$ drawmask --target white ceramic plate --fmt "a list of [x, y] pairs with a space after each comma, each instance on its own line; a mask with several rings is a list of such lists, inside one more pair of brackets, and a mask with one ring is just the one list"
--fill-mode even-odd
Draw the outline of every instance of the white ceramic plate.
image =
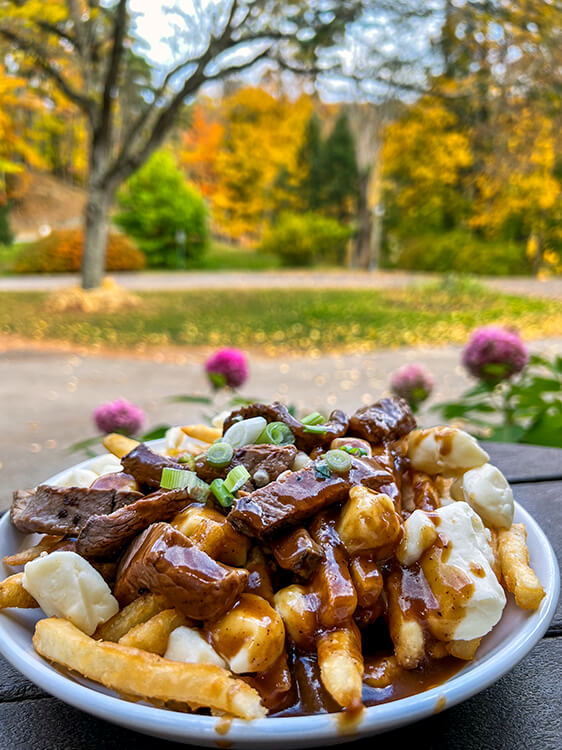
[[[124, 700], [97, 684], [84, 679], [67, 677], [57, 671], [34, 652], [31, 639], [36, 621], [42, 617], [41, 613], [34, 610], [5, 610], [0, 613], [0, 652], [22, 673], [45, 691], [71, 705], [103, 719], [150, 735], [183, 743], [216, 747], [226, 744], [238, 748], [290, 748], [324, 746], [379, 733], [416, 721], [460, 702], [484, 689], [514, 667], [543, 636], [554, 614], [560, 587], [558, 568], [554, 553], [546, 537], [536, 522], [522, 507], [516, 504], [515, 520], [526, 524], [532, 565], [546, 590], [546, 594], [537, 613], [526, 613], [516, 607], [511, 596], [500, 622], [483, 641], [476, 659], [443, 684], [420, 694], [366, 709], [361, 718], [352, 728], [352, 736], [337, 714], [302, 717], [270, 718], [252, 721], [233, 720], [230, 725], [216, 718], [178, 713]], [[0, 557], [17, 552], [22, 548], [25, 536], [13, 528], [7, 513], [0, 522]], [[12, 571], [5, 566], [3, 573], [8, 576]], [[157, 448], [163, 444], [159, 441], [153, 445]], [[87, 460], [79, 467], [88, 467]], [[47, 481], [54, 482], [57, 476]]]

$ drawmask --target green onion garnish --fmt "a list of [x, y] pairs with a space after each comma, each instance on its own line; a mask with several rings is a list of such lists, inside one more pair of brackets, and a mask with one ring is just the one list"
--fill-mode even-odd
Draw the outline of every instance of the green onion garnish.
[[214, 467], [221, 468], [229, 465], [232, 459], [234, 451], [232, 445], [224, 441], [220, 441], [213, 444], [207, 449], [206, 458], [207, 463]]
[[326, 434], [327, 428], [323, 425], [304, 425], [303, 431], [307, 433], [320, 434]]
[[248, 480], [250, 478], [250, 474], [244, 465], [238, 465], [231, 470], [224, 481], [224, 486], [229, 492], [234, 493], [240, 489]]
[[295, 442], [295, 436], [287, 425], [282, 422], [270, 422], [265, 428], [256, 440], [256, 443], [265, 443], [282, 446], [296, 443]]
[[351, 455], [358, 456], [364, 456], [368, 455], [368, 451], [364, 448], [360, 446], [356, 446], [348, 444], [346, 444], [339, 447], [339, 449], [344, 451]]
[[180, 456], [177, 460], [179, 464], [185, 465], [190, 469], [194, 469], [195, 465], [194, 456], [190, 454], [185, 454], [187, 455]]
[[331, 479], [331, 471], [325, 462], [315, 464], [315, 471], [317, 479], [323, 478], [324, 479]]
[[347, 453], [338, 449], [330, 450], [325, 454], [324, 458], [328, 467], [332, 470], [338, 473], [344, 473], [350, 470], [352, 466], [352, 457]]
[[254, 417], [236, 422], [229, 427], [223, 435], [222, 440], [231, 444], [235, 449], [249, 444], [253, 444], [265, 428], [267, 423], [264, 417]]
[[312, 412], [300, 420], [303, 425], [316, 425], [324, 423], [326, 421], [324, 417], [318, 412]]
[[173, 468], [169, 467], [165, 467], [162, 471], [161, 484], [161, 488], [170, 490], [177, 489], [186, 489], [191, 497], [195, 500], [202, 502], [206, 501], [210, 490], [209, 485], [199, 478], [193, 471]]
[[230, 508], [234, 503], [234, 496], [225, 486], [224, 480], [220, 478], [216, 478], [211, 483], [210, 488], [220, 505], [224, 508]]

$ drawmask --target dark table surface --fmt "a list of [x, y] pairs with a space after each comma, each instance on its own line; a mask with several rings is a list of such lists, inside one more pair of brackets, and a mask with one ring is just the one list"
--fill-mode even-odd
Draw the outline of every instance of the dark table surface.
[[[555, 617], [541, 642], [510, 672], [493, 685], [472, 698], [435, 716], [381, 736], [338, 746], [355, 750], [372, 748], [381, 743], [420, 749], [475, 750], [517, 750], [531, 748], [535, 750], [560, 750], [562, 746], [562, 608], [559, 601]], [[154, 739], [121, 728], [83, 713], [51, 697], [31, 683], [0, 657], [0, 750], [83, 750], [93, 748], [149, 750], [180, 747], [174, 743]], [[516, 500], [534, 516], [548, 536], [560, 561], [562, 554], [562, 450], [495, 444], [487, 445], [492, 460], [512, 483]]]

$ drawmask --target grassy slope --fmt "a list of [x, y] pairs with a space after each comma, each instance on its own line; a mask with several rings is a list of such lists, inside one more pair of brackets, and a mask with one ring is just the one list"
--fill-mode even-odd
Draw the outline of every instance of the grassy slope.
[[216, 346], [229, 344], [242, 347], [262, 348], [271, 355], [280, 350], [321, 351], [337, 350], [360, 351], [377, 347], [463, 343], [473, 327], [492, 322], [517, 327], [526, 338], [558, 335], [562, 329], [562, 302], [494, 294], [475, 288], [452, 288], [434, 286], [421, 289], [383, 291], [277, 290], [156, 292], [141, 294], [142, 305], [133, 311], [116, 314], [46, 313], [44, 293], [0, 293], [0, 333], [17, 335], [36, 340], [63, 340], [83, 345], [98, 345], [132, 349], [144, 345]]

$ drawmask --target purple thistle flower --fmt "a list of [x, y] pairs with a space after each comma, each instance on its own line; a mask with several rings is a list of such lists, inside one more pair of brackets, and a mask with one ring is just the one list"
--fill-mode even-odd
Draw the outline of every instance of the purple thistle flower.
[[483, 381], [492, 383], [507, 379], [524, 369], [529, 360], [529, 355], [524, 343], [516, 331], [494, 326], [487, 326], [476, 329], [462, 352], [462, 363], [471, 375]]
[[405, 399], [414, 411], [424, 401], [428, 398], [434, 386], [434, 380], [430, 373], [420, 364], [413, 363], [404, 365], [393, 373], [391, 377], [390, 386], [394, 394]]
[[116, 399], [116, 400], [102, 404], [95, 409], [93, 413], [93, 419], [98, 429], [103, 433], [119, 432], [128, 435], [132, 435], [139, 432], [145, 420], [145, 414], [143, 410], [128, 401], [124, 399]]
[[224, 387], [237, 388], [244, 384], [249, 375], [248, 365], [246, 357], [244, 353], [238, 349], [227, 347], [219, 350], [208, 359], [205, 364], [205, 370], [213, 387], [219, 389]]

